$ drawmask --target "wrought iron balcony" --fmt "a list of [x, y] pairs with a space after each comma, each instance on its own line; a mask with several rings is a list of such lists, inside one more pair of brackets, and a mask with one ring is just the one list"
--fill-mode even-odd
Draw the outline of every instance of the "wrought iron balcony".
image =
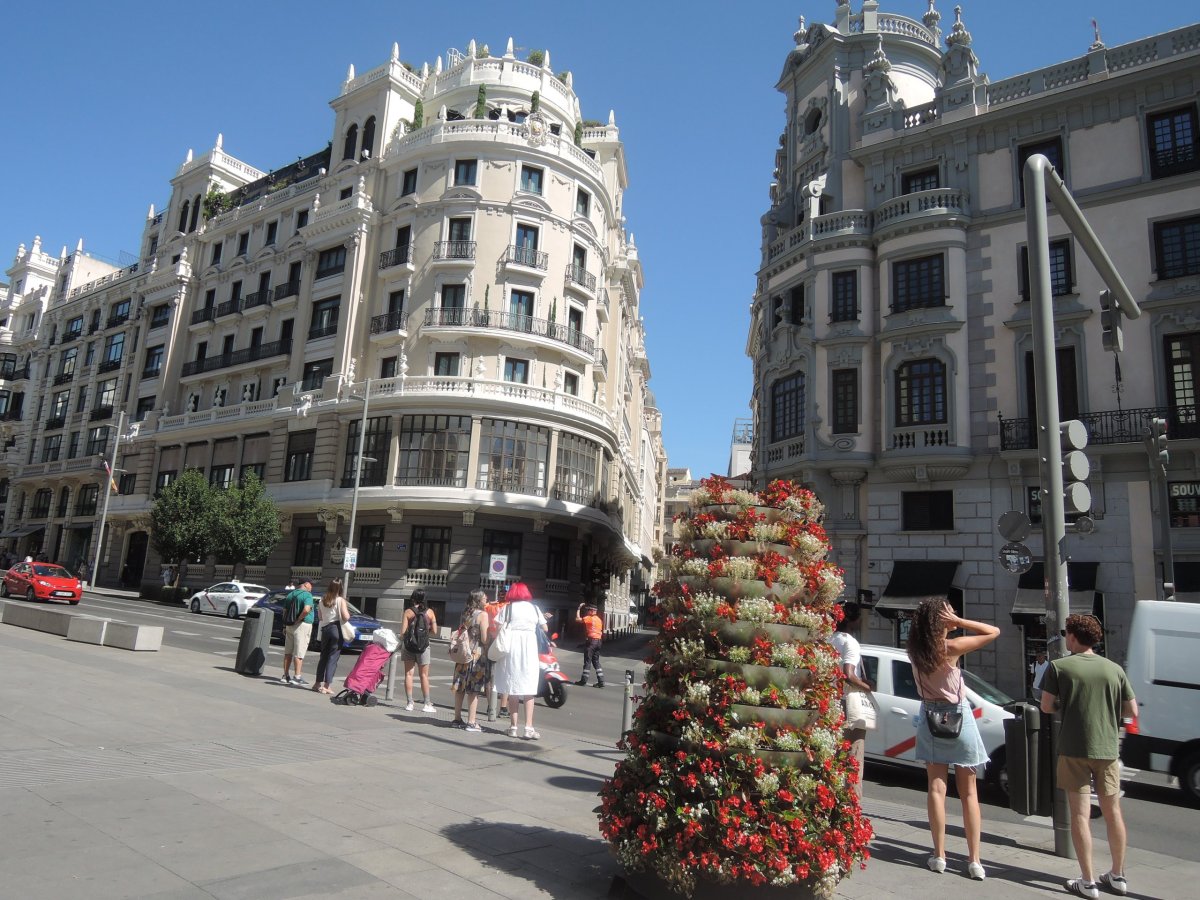
[[16, 408], [7, 410], [0, 414], [0, 421], [20, 421], [22, 418], [22, 412], [21, 408]]
[[569, 264], [566, 269], [566, 277], [568, 282], [579, 285], [590, 292], [595, 292], [597, 277], [588, 272], [584, 267], [573, 264]]
[[123, 360], [119, 359], [109, 359], [100, 362], [97, 368], [98, 373], [102, 374], [119, 369]]
[[14, 364], [8, 365], [0, 366], [0, 378], [11, 380], [29, 379], [30, 369], [29, 364], [19, 368]]
[[459, 471], [452, 474], [424, 474], [412, 473], [396, 475], [394, 479], [394, 485], [401, 486], [448, 487], [465, 488], [467, 484], [467, 477], [465, 472]]
[[240, 298], [234, 298], [217, 305], [215, 311], [215, 317], [219, 318], [239, 312], [241, 302]]
[[309, 329], [308, 336], [308, 340], [313, 340], [331, 336], [337, 333], [338, 329], [338, 323], [337, 320], [322, 324], [315, 324]]
[[[1125, 410], [1113, 410], [1080, 414], [1075, 417], [1087, 427], [1089, 446], [1095, 446], [1137, 442], [1142, 440], [1152, 418], [1163, 418], [1168, 422], [1167, 432], [1170, 439], [1189, 439], [1200, 438], [1200, 410], [1194, 405], [1187, 406], [1140, 408]], [[1037, 426], [1034, 418], [1005, 419], [1000, 417], [1001, 451], [1037, 449]]]
[[507, 262], [545, 271], [548, 267], [548, 253], [535, 248], [513, 245], [509, 245], [506, 257]]
[[100, 421], [109, 419], [113, 416], [114, 410], [113, 405], [95, 407], [89, 414], [89, 421]]
[[434, 258], [438, 260], [471, 260], [475, 259], [476, 241], [442, 241], [435, 243]]
[[81, 338], [84, 330], [81, 327], [80, 329], [67, 332], [62, 335], [60, 339], [60, 343], [65, 344]]
[[477, 484], [477, 489], [497, 491], [508, 493], [518, 493], [539, 496], [545, 496], [546, 490], [545, 485], [539, 483], [539, 479], [535, 476], [529, 476], [517, 471], [505, 471], [501, 470], [478, 475]]
[[291, 338], [247, 348], [218, 356], [195, 360], [185, 363], [181, 373], [183, 377], [217, 370], [266, 358], [290, 353], [292, 344]]
[[74, 371], [71, 372], [61, 372], [54, 377], [53, 384], [57, 386], [68, 383], [74, 378]]
[[75, 516], [95, 516], [97, 512], [97, 503], [94, 501], [84, 503], [80, 503], [75, 506]]
[[241, 308], [243, 312], [249, 309], [270, 305], [272, 292], [270, 288], [269, 288], [249, 294], [243, 299]]
[[499, 311], [488, 311], [459, 308], [426, 309], [425, 326], [459, 326], [500, 329], [551, 339], [571, 346], [590, 356], [594, 354], [594, 340], [575, 329], [568, 326], [524, 315]]
[[379, 258], [378, 269], [384, 269], [412, 262], [412, 250], [411, 245], [404, 245], [394, 249], [381, 252]]
[[216, 307], [207, 307], [193, 311], [190, 322], [193, 325], [211, 321], [215, 318], [216, 312]]
[[372, 317], [370, 321], [370, 335], [383, 334], [404, 329], [406, 314], [404, 310], [399, 310]]
[[594, 357], [595, 365], [606, 374], [608, 369], [608, 360], [606, 351], [602, 348], [597, 348]]
[[129, 313], [123, 313], [109, 316], [106, 322], [106, 328], [110, 328], [117, 327], [126, 323], [130, 318]]
[[274, 288], [274, 300], [278, 301], [285, 298], [298, 295], [300, 290], [300, 282], [297, 280], [283, 283]]
[[45, 426], [45, 430], [55, 430], [63, 428], [65, 425], [65, 416], [56, 416], [47, 420]]

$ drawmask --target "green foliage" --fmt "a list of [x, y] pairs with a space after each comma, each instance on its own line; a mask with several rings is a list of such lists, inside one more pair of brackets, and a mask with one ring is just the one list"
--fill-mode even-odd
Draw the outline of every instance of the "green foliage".
[[210, 219], [233, 207], [233, 201], [230, 195], [221, 191], [214, 186], [209, 189], [202, 202], [202, 209], [205, 220]]
[[583, 122], [576, 122], [573, 140], [575, 146], [580, 147], [582, 146], [582, 142], [584, 126]]
[[582, 125], [586, 128], [596, 128], [604, 126], [601, 121], [592, 119], [583, 119]]
[[479, 59], [490, 58], [490, 53], [489, 48], [487, 44], [484, 44], [476, 50], [475, 58]]
[[535, 113], [539, 111], [540, 107], [540, 91], [534, 91], [531, 98], [530, 112]]
[[545, 51], [541, 49], [534, 49], [529, 52], [526, 61], [532, 65], [540, 67], [545, 63]]
[[277, 507], [265, 492], [262, 481], [252, 472], [247, 472], [241, 484], [224, 489], [213, 489], [212, 507], [215, 514], [212, 523], [212, 549], [218, 558], [247, 563], [262, 563], [281, 539]]
[[557, 73], [555, 77], [562, 83], [566, 83], [569, 75], [571, 74], [569, 69], [564, 71]]
[[212, 490], [203, 472], [195, 469], [186, 469], [181, 476], [162, 490], [151, 509], [151, 544], [164, 561], [177, 565], [187, 560], [204, 559], [212, 552], [211, 527], [213, 513]]
[[415, 102], [412, 123], [412, 130], [420, 129], [424, 124], [423, 100], [419, 99]]
[[486, 85], [480, 84], [478, 89], [476, 105], [474, 111], [474, 118], [479, 119], [485, 119], [487, 115], [486, 90]]
[[552, 324], [556, 321], [557, 311], [557, 297], [555, 297], [552, 303], [549, 315], [549, 320]]

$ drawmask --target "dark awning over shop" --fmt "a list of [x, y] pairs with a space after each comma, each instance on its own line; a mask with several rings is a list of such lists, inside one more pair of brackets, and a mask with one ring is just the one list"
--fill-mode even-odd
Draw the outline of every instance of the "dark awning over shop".
[[45, 525], [22, 525], [11, 528], [7, 531], [0, 533], [0, 539], [5, 538], [19, 538], [24, 537], [30, 534], [44, 530]]
[[932, 597], [947, 599], [958, 592], [951, 584], [958, 567], [958, 561], [896, 560], [888, 583], [875, 609], [885, 616], [892, 617], [899, 613], [914, 611], [925, 598]]
[[[1014, 624], [1025, 624], [1036, 618], [1045, 616], [1047, 607], [1044, 580], [1044, 562], [1035, 562], [1029, 571], [1020, 576], [1011, 613]], [[1096, 591], [1096, 585], [1099, 562], [1070, 562], [1068, 566], [1068, 605], [1070, 614], [1099, 614], [1099, 597]]]

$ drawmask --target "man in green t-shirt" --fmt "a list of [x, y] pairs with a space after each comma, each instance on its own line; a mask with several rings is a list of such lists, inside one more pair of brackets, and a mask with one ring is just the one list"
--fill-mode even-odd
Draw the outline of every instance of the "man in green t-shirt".
[[1121, 896], [1128, 891], [1123, 869], [1126, 846], [1126, 831], [1119, 805], [1120, 775], [1118, 736], [1122, 718], [1134, 718], [1137, 708], [1131, 684], [1120, 666], [1094, 653], [1093, 648], [1104, 636], [1099, 621], [1092, 615], [1070, 615], [1065, 622], [1067, 648], [1072, 655], [1051, 662], [1042, 680], [1041, 708], [1044, 713], [1061, 715], [1056, 776], [1058, 787], [1066, 793], [1070, 810], [1072, 839], [1082, 876], [1065, 882], [1067, 891], [1090, 899], [1101, 896], [1093, 871], [1090, 823], [1090, 789], [1093, 778], [1105, 822], [1112, 859], [1112, 869], [1100, 876], [1100, 882]]
[[[284, 598], [283, 609], [286, 624], [290, 607], [293, 611], [293, 623], [284, 625], [284, 651], [283, 674], [279, 682], [286, 684], [299, 685], [309, 684], [302, 677], [303, 660], [309, 645], [314, 619], [315, 603], [311, 592], [312, 584], [310, 579], [303, 579], [297, 587]], [[290, 676], [293, 660], [295, 665], [295, 677]]]

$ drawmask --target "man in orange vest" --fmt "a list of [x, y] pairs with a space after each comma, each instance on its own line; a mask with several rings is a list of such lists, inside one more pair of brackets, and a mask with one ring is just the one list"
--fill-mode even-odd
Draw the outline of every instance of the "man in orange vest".
[[584, 625], [586, 639], [583, 666], [580, 679], [575, 684], [585, 686], [588, 682], [587, 670], [590, 663], [597, 679], [595, 687], [600, 688], [605, 687], [604, 677], [601, 665], [600, 655], [603, 633], [603, 621], [597, 614], [596, 606], [580, 604], [577, 609], [575, 621]]

